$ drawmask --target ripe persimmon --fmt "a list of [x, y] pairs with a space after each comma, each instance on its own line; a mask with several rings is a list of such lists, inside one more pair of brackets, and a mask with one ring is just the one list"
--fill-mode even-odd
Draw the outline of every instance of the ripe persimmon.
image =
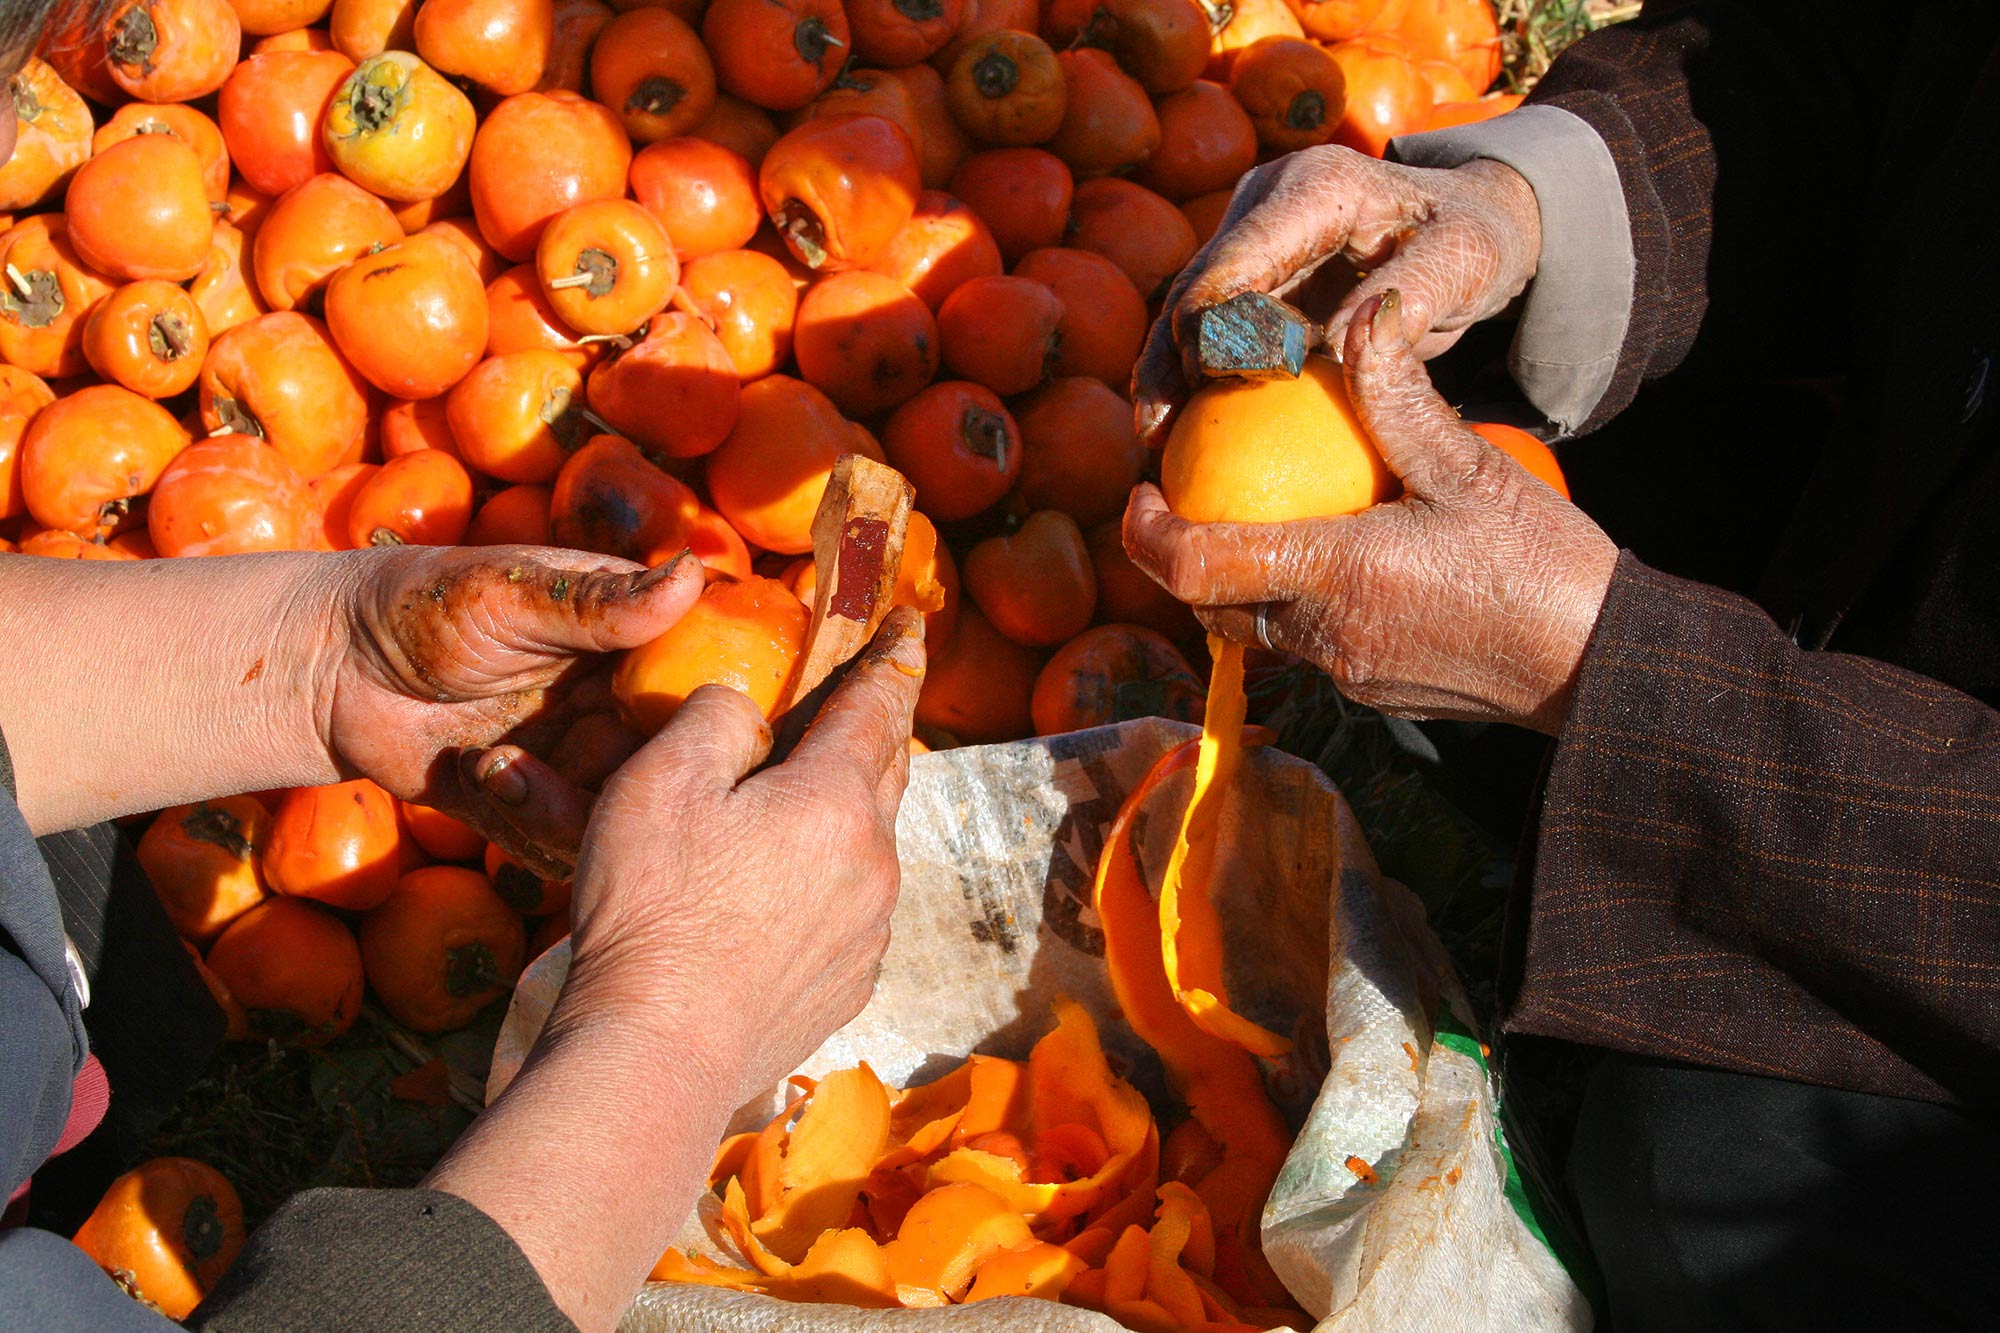
[[1297, 38], [1273, 37], [1262, 40], [1239, 54], [1230, 71], [1229, 90], [1251, 119], [1260, 147], [1271, 152], [1288, 152], [1329, 142], [1344, 112], [1346, 93], [1345, 77], [1338, 63], [1320, 45]]
[[339, 174], [325, 173], [314, 177], [277, 198], [251, 245], [252, 272], [265, 303], [274, 311], [288, 311], [303, 307], [315, 314], [324, 288], [336, 272], [371, 251], [395, 245], [403, 240], [403, 231], [381, 199]]
[[1226, 83], [1240, 52], [1271, 35], [1303, 39], [1305, 32], [1287, 0], [1230, 0], [1229, 4], [1217, 10], [1219, 20], [1211, 38], [1209, 61], [1203, 72], [1203, 77]]
[[471, 546], [509, 545], [549, 546], [554, 544], [550, 516], [552, 488], [540, 485], [520, 484], [507, 487], [495, 493], [475, 512], [463, 538], [463, 544]]
[[1184, 89], [1161, 98], [1156, 108], [1161, 135], [1156, 149], [1137, 175], [1138, 182], [1175, 202], [1230, 187], [1257, 162], [1258, 134], [1248, 115], [1224, 85], [1200, 79]]
[[267, 884], [276, 894], [311, 899], [348, 910], [366, 911], [383, 901], [395, 886], [402, 857], [401, 832], [392, 795], [365, 778], [286, 791], [275, 809], [262, 861]]
[[1400, 26], [1412, 0], [1290, 0], [1306, 35], [1325, 43], [1336, 43], [1365, 35], [1391, 33]]
[[379, 464], [358, 462], [338, 466], [307, 482], [308, 491], [317, 514], [313, 549], [331, 551], [353, 549], [349, 534], [349, 520], [353, 502], [363, 486], [381, 469]]
[[807, 120], [781, 138], [766, 155], [759, 171], [760, 198], [792, 254], [811, 269], [829, 271], [870, 266], [913, 215], [921, 187], [918, 161], [910, 139], [895, 123], [878, 116], [841, 114]]
[[579, 341], [579, 336], [564, 323], [549, 303], [533, 264], [522, 264], [509, 269], [486, 285], [488, 330], [487, 353], [490, 357], [531, 350], [551, 351], [560, 355], [580, 373], [595, 365], [602, 355], [603, 343]]
[[84, 263], [105, 275], [128, 280], [153, 278], [181, 282], [193, 277], [208, 255], [214, 222], [199, 157], [177, 137], [147, 134], [113, 145], [80, 166], [69, 184], [64, 207], [71, 243]]
[[424, 1034], [463, 1028], [485, 1005], [507, 993], [525, 961], [526, 933], [521, 917], [502, 900], [485, 874], [459, 866], [431, 866], [413, 870], [401, 878], [390, 896], [361, 920], [359, 938], [367, 982], [390, 1015], [405, 1026]]
[[488, 844], [482, 835], [461, 821], [432, 807], [398, 799], [397, 808], [407, 840], [412, 841], [428, 856], [442, 862], [472, 862], [483, 856]]
[[1346, 91], [1345, 106], [1333, 142], [1380, 158], [1390, 138], [1419, 129], [1432, 104], [1430, 88], [1409, 57], [1409, 48], [1391, 38], [1369, 37], [1340, 42], [1328, 50], [1343, 72]]
[[695, 136], [668, 138], [650, 144], [635, 155], [628, 174], [634, 197], [662, 224], [680, 261], [743, 247], [756, 232], [762, 217], [755, 170], [743, 155], [732, 149]]
[[1200, 635], [1201, 627], [1191, 610], [1132, 562], [1123, 544], [1122, 516], [1110, 518], [1087, 529], [1085, 537], [1097, 582], [1099, 617], [1107, 622], [1140, 625], [1158, 632], [1173, 641]]
[[1059, 0], [1050, 8], [1047, 28], [1055, 40], [1104, 49], [1150, 94], [1158, 96], [1184, 89], [1201, 75], [1210, 55], [1212, 33], [1210, 12], [1195, 0]]
[[79, 166], [96, 150], [90, 111], [84, 101], [47, 63], [31, 55], [12, 81], [11, 92], [15, 107], [17, 133], [13, 153], [0, 167], [0, 210], [32, 208], [55, 196]]
[[801, 380], [773, 374], [742, 388], [737, 421], [727, 440], [708, 458], [706, 477], [713, 504], [750, 544], [783, 554], [799, 554], [812, 549], [811, 525], [836, 458], [845, 452], [871, 453], [870, 447], [820, 390]]
[[482, 359], [488, 338], [486, 293], [474, 268], [460, 247], [440, 238], [420, 235], [356, 259], [334, 275], [325, 293], [326, 323], [334, 341], [357, 372], [383, 392], [406, 399], [433, 398], [446, 392]]
[[269, 826], [269, 812], [252, 796], [227, 796], [165, 810], [155, 817], [137, 843], [136, 857], [175, 930], [184, 938], [201, 946], [209, 943], [231, 922], [267, 897], [258, 857]]
[[153, 399], [169, 398], [186, 391], [195, 384], [210, 342], [206, 322], [193, 298], [180, 286], [161, 280], [144, 280], [123, 286], [95, 306], [85, 323], [83, 347], [86, 358], [101, 377]]
[[913, 65], [928, 58], [951, 40], [964, 18], [968, 0], [848, 0], [844, 7], [856, 59], [861, 63], [889, 68]]
[[468, 215], [436, 219], [408, 234], [436, 237], [449, 243], [460, 251], [472, 266], [483, 288], [513, 266], [493, 248], [479, 231], [476, 221]]
[[1478, 96], [1478, 91], [1461, 71], [1449, 61], [1430, 59], [1417, 61], [1415, 66], [1429, 90], [1433, 105], [1471, 101]]
[[202, 424], [210, 431], [225, 428], [262, 437], [308, 479], [346, 461], [362, 440], [368, 417], [367, 384], [339, 353], [322, 323], [296, 312], [280, 311], [255, 318], [214, 338], [199, 379]]
[[691, 136], [728, 148], [744, 157], [754, 172], [771, 145], [780, 137], [779, 129], [764, 109], [726, 92], [718, 92], [716, 100], [707, 117], [689, 132]]
[[730, 94], [769, 110], [789, 110], [804, 106], [833, 82], [850, 52], [851, 39], [845, 12], [838, 0], [711, 0], [701, 19], [701, 37], [714, 63], [719, 86]]
[[967, 0], [963, 17], [950, 40], [929, 58], [927, 63], [941, 75], [948, 74], [967, 45], [982, 36], [1004, 30], [1036, 32], [1041, 28], [1039, 0]]
[[330, 0], [230, 0], [245, 34], [266, 37], [310, 31], [316, 40], [325, 40], [325, 32], [316, 26], [327, 18], [331, 5]]
[[228, 1180], [208, 1164], [185, 1157], [152, 1158], [113, 1181], [73, 1238], [75, 1245], [147, 1305], [174, 1321], [185, 1319], [234, 1261], [245, 1240], [242, 1202]]
[[949, 107], [955, 122], [973, 139], [989, 146], [1020, 146], [1038, 144], [1050, 139], [1060, 126], [1068, 102], [1064, 74], [1050, 45], [1034, 34], [1004, 30], [977, 37], [965, 46], [951, 70], [946, 85]]
[[704, 120], [714, 105], [717, 75], [699, 32], [666, 8], [645, 7], [618, 14], [597, 37], [590, 59], [590, 79], [594, 97], [617, 113], [634, 142], [646, 144], [687, 133]]
[[214, 226], [208, 255], [187, 286], [188, 293], [202, 313], [210, 339], [269, 311], [255, 288], [247, 252], [247, 238], [243, 232], [226, 221], [217, 221]]
[[1468, 422], [1470, 428], [1490, 443], [1510, 456], [1534, 477], [1567, 499], [1571, 498], [1568, 485], [1552, 450], [1545, 443], [1525, 430], [1498, 423]]
[[693, 458], [713, 451], [727, 438], [737, 419], [740, 388], [736, 370], [720, 339], [699, 318], [679, 311], [656, 315], [636, 344], [603, 360], [589, 375], [587, 396], [592, 410], [608, 425], [646, 449], [671, 458]]
[[924, 190], [911, 217], [869, 267], [916, 294], [934, 314], [958, 286], [973, 278], [998, 275], [1004, 271], [1001, 250], [979, 214], [960, 200], [942, 191]]
[[657, 218], [639, 203], [621, 198], [592, 200], [574, 206], [551, 219], [538, 240], [535, 261], [537, 277], [552, 308], [566, 324], [584, 334], [628, 334], [665, 309], [679, 279], [679, 266], [668, 234]]
[[1049, 647], [1069, 640], [1089, 626], [1096, 605], [1095, 573], [1080, 529], [1072, 517], [1058, 510], [1042, 510], [1029, 515], [1017, 532], [985, 538], [968, 553], [963, 568], [964, 588], [996, 630], [1030, 647]]
[[181, 451], [160, 474], [147, 507], [148, 532], [159, 555], [172, 557], [238, 554], [248, 552], [311, 549], [318, 545], [315, 527], [319, 514], [306, 482], [277, 451], [252, 436], [227, 434], [198, 441]]
[[997, 396], [985, 387], [964, 381], [941, 381], [920, 392], [896, 410], [885, 427], [882, 444], [889, 460], [916, 488], [917, 504], [935, 520], [949, 522], [971, 517], [1003, 497], [1018, 476], [1023, 461], [1017, 426]]
[[286, 30], [261, 37], [248, 45], [245, 55], [282, 51], [329, 51], [336, 50], [325, 30], [317, 28], [294, 27]]
[[1095, 377], [1066, 377], [1053, 381], [1013, 404], [1025, 458], [1015, 492], [1029, 509], [1059, 509], [1086, 527], [1121, 514], [1147, 462], [1147, 451], [1135, 433], [1130, 403]]
[[949, 192], [966, 204], [988, 229], [1002, 259], [1010, 265], [1029, 251], [1061, 244], [1071, 210], [1074, 182], [1070, 168], [1053, 154], [1038, 148], [1017, 147], [990, 150], [969, 156], [952, 178]]
[[683, 270], [677, 301], [712, 327], [740, 383], [747, 383], [777, 371], [789, 358], [798, 299], [796, 290], [782, 263], [757, 251], [734, 249], [693, 259]]
[[1074, 195], [1066, 246], [1099, 254], [1117, 264], [1145, 299], [1158, 299], [1186, 264], [1196, 248], [1194, 228], [1183, 213], [1165, 197], [1139, 184], [1118, 177], [1104, 177], [1078, 184]]
[[943, 361], [953, 376], [980, 384], [1003, 397], [1024, 393], [1046, 380], [1059, 349], [1059, 327], [1064, 314], [1063, 302], [1046, 285], [1023, 278], [1002, 275], [976, 278], [959, 286], [946, 300], [937, 318]]
[[231, 74], [240, 55], [242, 30], [235, 10], [227, 0], [127, 0], [113, 6], [103, 20], [107, 67], [111, 79], [129, 95], [151, 103], [188, 102], [215, 92]]
[[1502, 41], [1496, 15], [1488, 0], [1412, 0], [1394, 32], [1410, 45], [1419, 61], [1436, 60], [1449, 62], [1465, 77], [1472, 91], [1464, 98], [1439, 100], [1472, 100], [1491, 87], [1500, 74], [1502, 63]]
[[598, 0], [555, 0], [551, 45], [536, 91], [562, 89], [581, 94], [588, 88], [590, 52], [597, 39], [617, 14], [616, 10]]
[[379, 428], [381, 450], [385, 459], [427, 448], [438, 449], [458, 457], [460, 452], [449, 424], [446, 400], [442, 396], [423, 399], [394, 401], [381, 414]]
[[503, 97], [529, 92], [540, 82], [553, 38], [554, 14], [552, 0], [425, 0], [418, 10], [413, 31], [416, 50], [426, 63], [444, 75], [462, 78]]
[[357, 63], [391, 50], [414, 51], [414, 24], [422, 0], [333, 0], [329, 14], [328, 35], [333, 48]]
[[362, 485], [350, 504], [347, 536], [353, 548], [388, 545], [450, 546], [460, 543], [470, 521], [473, 505], [473, 483], [463, 463], [449, 453], [425, 449], [390, 459]]
[[260, 903], [228, 926], [207, 953], [205, 963], [245, 1011], [252, 1037], [308, 1046], [322, 1045], [347, 1031], [359, 1013], [365, 982], [361, 955], [353, 934], [341, 920], [317, 904], [280, 895]]
[[249, 57], [236, 67], [218, 94], [217, 119], [233, 164], [249, 186], [272, 198], [334, 167], [319, 130], [339, 87], [355, 67], [352, 61], [337, 52], [277, 52]]
[[37, 523], [96, 541], [110, 538], [130, 509], [132, 500], [149, 492], [167, 465], [188, 445], [188, 435], [169, 413], [149, 399], [116, 385], [91, 385], [58, 398], [40, 410], [27, 427], [20, 446], [20, 482], [27, 509]]
[[1064, 303], [1065, 315], [1061, 330], [1061, 344], [1053, 371], [1058, 375], [1091, 375], [1120, 390], [1129, 382], [1147, 327], [1146, 302], [1117, 264], [1101, 255], [1080, 249], [1051, 248], [1030, 252], [1015, 265], [1013, 274], [1046, 283]]
[[590, 439], [564, 463], [554, 483], [550, 504], [550, 529], [556, 545], [593, 551], [655, 567], [687, 547], [688, 532], [696, 520], [699, 502], [690, 488], [649, 461], [631, 441], [615, 435], [599, 435]]
[[39, 411], [54, 400], [55, 394], [41, 378], [17, 367], [0, 362], [0, 522], [17, 518], [28, 512], [22, 490], [20, 470], [20, 446], [28, 426]]
[[845, 114], [878, 116], [893, 123], [902, 130], [918, 154], [920, 182], [924, 130], [908, 88], [887, 71], [849, 66], [832, 85], [793, 117], [793, 123], [820, 117]]
[[1146, 161], [1160, 144], [1161, 130], [1154, 108], [1143, 86], [1123, 71], [1108, 52], [1086, 47], [1063, 51], [1058, 57], [1069, 93], [1062, 123], [1046, 145], [1080, 179], [1131, 170]]
[[201, 162], [206, 195], [212, 203], [228, 200], [232, 164], [219, 126], [195, 107], [179, 104], [130, 103], [120, 109], [93, 135], [91, 152], [102, 153], [113, 144], [144, 135], [170, 135], [187, 145]]
[[1018, 643], [997, 631], [974, 605], [962, 605], [955, 635], [946, 646], [930, 649], [926, 673], [915, 710], [915, 720], [921, 727], [944, 731], [961, 743], [984, 744], [1018, 739], [1033, 733], [1031, 702], [1035, 683], [1044, 662], [1042, 653]]
[[101, 543], [64, 530], [45, 528], [23, 537], [18, 548], [19, 553], [46, 557], [94, 560], [130, 560], [152, 558], [156, 555], [143, 534], [130, 534]]
[[623, 655], [614, 674], [613, 689], [629, 721], [649, 735], [663, 728], [691, 692], [703, 685], [722, 684], [745, 694], [768, 718], [773, 717], [798, 667], [810, 614], [800, 600], [775, 579], [755, 577], [745, 580], [711, 582], [687, 613], [660, 637]]
[[976, 147], [951, 115], [943, 74], [927, 64], [915, 64], [882, 71], [887, 76], [903, 86], [921, 131], [915, 142], [919, 157], [921, 181], [926, 190], [944, 189], [958, 166]]
[[460, 178], [469, 157], [477, 118], [470, 99], [436, 71], [408, 51], [391, 51], [367, 58], [338, 86], [320, 130], [329, 156], [340, 173], [377, 196], [394, 201], [426, 200], [440, 196]]
[[927, 384], [937, 370], [940, 354], [938, 325], [925, 303], [892, 279], [863, 269], [829, 275], [808, 288], [799, 307], [794, 333], [794, 352], [802, 377], [826, 394], [845, 415], [860, 418], [891, 410]]
[[632, 154], [629, 138], [614, 111], [572, 92], [527, 92], [505, 99], [487, 115], [476, 133], [468, 168], [474, 213], [482, 233], [497, 251], [519, 264], [530, 259], [547, 220], [580, 202], [623, 197]]
[[1037, 735], [1053, 735], [1148, 717], [1199, 723], [1204, 715], [1205, 688], [1179, 650], [1163, 635], [1135, 624], [1105, 624], [1083, 631], [1056, 651], [1038, 676], [1030, 705]]
[[546, 484], [554, 480], [571, 448], [584, 436], [582, 376], [573, 363], [559, 353], [538, 348], [491, 356], [479, 364], [450, 390], [446, 403], [448, 421], [463, 460], [484, 474], [505, 482]]

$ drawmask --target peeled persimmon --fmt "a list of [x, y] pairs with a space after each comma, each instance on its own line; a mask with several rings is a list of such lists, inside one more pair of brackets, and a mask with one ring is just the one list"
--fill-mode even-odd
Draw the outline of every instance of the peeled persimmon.
[[845, 415], [860, 418], [892, 409], [929, 383], [939, 364], [939, 327], [925, 303], [894, 280], [872, 272], [859, 270], [829, 275], [809, 287], [798, 309], [794, 332], [794, 352], [802, 377], [826, 394]]
[[1449, 61], [1466, 79], [1472, 91], [1461, 100], [1471, 100], [1491, 87], [1500, 74], [1503, 56], [1499, 26], [1490, 0], [1412, 0], [1395, 33], [1409, 44], [1420, 59]]
[[759, 190], [764, 206], [794, 256], [811, 269], [828, 271], [869, 266], [888, 246], [915, 211], [921, 184], [919, 163], [909, 136], [891, 121], [878, 116], [840, 114], [806, 120], [771, 147], [759, 169]]
[[307, 484], [278, 452], [254, 437], [229, 433], [200, 441], [181, 451], [160, 475], [147, 508], [148, 530], [158, 553], [171, 557], [236, 554], [260, 551], [312, 549], [316, 544], [314, 528], [318, 513]]
[[362, 958], [353, 934], [339, 918], [316, 904], [295, 898], [272, 897], [233, 921], [209, 950], [205, 963], [244, 1009], [252, 1036], [307, 1046], [322, 1045], [347, 1031], [359, 1013], [365, 985]]
[[590, 373], [587, 389], [590, 408], [606, 424], [648, 449], [671, 458], [694, 458], [714, 451], [728, 436], [736, 423], [741, 390], [735, 366], [719, 337], [694, 315], [672, 311], [654, 317], [637, 343], [601, 361]]
[[1399, 29], [1411, 4], [1411, 0], [1291, 0], [1306, 34], [1319, 42], [1336, 43], [1366, 35], [1391, 33]]
[[487, 1004], [507, 993], [525, 961], [526, 933], [521, 917], [501, 899], [484, 873], [458, 866], [427, 866], [403, 875], [387, 899], [363, 916], [358, 933], [364, 970], [371, 989], [394, 1020], [420, 1033], [438, 1033], [463, 1027]]
[[487, 299], [476, 270], [459, 247], [439, 238], [421, 235], [361, 257], [334, 274], [325, 292], [326, 324], [335, 343], [358, 373], [384, 392], [405, 399], [433, 398], [446, 392], [482, 359], [488, 339]]
[[963, 570], [964, 587], [993, 626], [1008, 637], [1031, 647], [1049, 647], [1071, 639], [1090, 625], [1096, 602], [1095, 574], [1081, 531], [1073, 518], [1058, 510], [1044, 510], [1031, 514], [1016, 532], [983, 539], [967, 554]]
[[614, 673], [613, 690], [631, 721], [649, 734], [665, 725], [689, 694], [704, 684], [720, 684], [742, 691], [768, 718], [774, 715], [797, 669], [810, 616], [805, 606], [777, 580], [755, 577], [741, 581], [720, 581], [709, 584], [691, 609], [662, 636], [625, 654]]
[[800, 554], [813, 549], [811, 527], [835, 460], [843, 453], [874, 452], [826, 396], [805, 381], [774, 374], [742, 388], [737, 422], [724, 444], [709, 456], [706, 477], [714, 505], [749, 543], [782, 554]]
[[1025, 455], [1015, 492], [1029, 509], [1060, 509], [1085, 527], [1121, 514], [1146, 465], [1148, 452], [1135, 433], [1130, 405], [1124, 397], [1094, 377], [1058, 377], [1012, 405]]
[[1499, 423], [1467, 422], [1473, 431], [1510, 456], [1534, 477], [1567, 499], [1571, 496], [1568, 485], [1554, 454], [1546, 444], [1525, 430]]
[[939, 312], [938, 326], [944, 364], [954, 376], [977, 383], [1004, 397], [1024, 393], [1046, 380], [1059, 352], [1059, 328], [1066, 310], [1060, 298], [1045, 285], [1026, 278], [1002, 275], [972, 279], [955, 290]]
[[724, 251], [694, 259], [684, 268], [676, 301], [699, 316], [714, 331], [740, 383], [747, 383], [775, 372], [789, 359], [798, 301], [797, 292], [782, 263], [760, 252], [739, 249]]
[[698, 257], [741, 248], [756, 232], [762, 216], [755, 169], [740, 152], [705, 139], [689, 136], [660, 139], [637, 152], [628, 173], [634, 197], [662, 224], [682, 263]]
[[1053, 735], [1147, 717], [1160, 717], [1185, 722], [1200, 722], [1206, 691], [1184, 656], [1163, 635], [1137, 625], [1108, 624], [1085, 630], [1058, 649], [1039, 675], [1031, 702], [1036, 734]]
[[949, 191], [982, 220], [1005, 263], [1013, 264], [1029, 251], [1062, 244], [1071, 209], [1074, 181], [1070, 168], [1051, 152], [1031, 147], [1011, 147], [977, 153], [965, 160], [951, 179]]
[[926, 189], [920, 196], [911, 217], [870, 265], [870, 270], [892, 279], [918, 296], [935, 314], [953, 290], [972, 278], [999, 275], [1004, 271], [1002, 253], [981, 215], [962, 201], [943, 191]]
[[1148, 325], [1145, 300], [1124, 271], [1102, 255], [1079, 249], [1051, 248], [1030, 252], [1013, 267], [1015, 276], [1033, 279], [1049, 286], [1064, 303], [1065, 314], [1061, 329], [1061, 343], [1052, 372], [1057, 375], [1090, 375], [1120, 390], [1128, 384]]
[[917, 505], [933, 518], [947, 523], [975, 515], [1004, 496], [1019, 474], [1022, 458], [1017, 425], [998, 397], [988, 388], [966, 381], [943, 381], [928, 387], [898, 408], [886, 425], [882, 443], [888, 459], [916, 487]]

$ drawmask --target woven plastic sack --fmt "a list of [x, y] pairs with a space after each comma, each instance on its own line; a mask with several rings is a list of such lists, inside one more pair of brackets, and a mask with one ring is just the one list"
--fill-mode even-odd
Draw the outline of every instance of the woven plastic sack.
[[[1316, 767], [1266, 748], [1250, 752], [1225, 814], [1213, 891], [1226, 926], [1231, 1002], [1249, 1017], [1296, 1038], [1292, 1056], [1266, 1066], [1268, 1087], [1299, 1133], [1261, 1222], [1266, 1255], [1321, 1333], [1582, 1330], [1591, 1326], [1587, 1303], [1509, 1202], [1489, 1085], [1476, 1059], [1435, 1036], [1469, 1014], [1444, 954], [1407, 889], [1381, 878], [1346, 802]], [[976, 1051], [1020, 1060], [1052, 1025], [1051, 1000], [1067, 994], [1093, 1013], [1109, 1056], [1172, 1126], [1176, 1111], [1154, 1054], [1125, 1027], [1110, 986], [1090, 893], [1102, 839], [1127, 794], [1166, 750], [1195, 733], [1184, 725], [1152, 720], [1050, 738], [917, 756], [897, 829], [903, 879], [890, 948], [870, 1005], [801, 1067], [814, 1077], [866, 1060], [891, 1087], [930, 1082]], [[621, 1325], [632, 1333], [1117, 1333], [1107, 1315], [1016, 1297], [941, 1310], [874, 1310], [795, 1303], [707, 1286], [648, 1283]], [[566, 943], [538, 959], [521, 978], [495, 1052], [489, 1100], [512, 1078], [545, 1019], [569, 965]], [[1172, 779], [1136, 832], [1139, 860], [1157, 889], [1192, 775]], [[736, 1265], [706, 1197], [676, 1243]], [[783, 1105], [777, 1086], [737, 1114], [731, 1131], [759, 1128]]]

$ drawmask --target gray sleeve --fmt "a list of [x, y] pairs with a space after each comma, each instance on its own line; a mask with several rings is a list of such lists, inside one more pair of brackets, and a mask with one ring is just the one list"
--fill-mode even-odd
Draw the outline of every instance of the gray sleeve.
[[1634, 253], [1620, 180], [1610, 152], [1590, 124], [1560, 108], [1536, 104], [1483, 122], [1394, 139], [1388, 156], [1412, 166], [1450, 168], [1477, 159], [1497, 160], [1517, 170], [1536, 192], [1543, 239], [1536, 276], [1528, 288], [1509, 358], [1509, 368], [1525, 397], [1566, 436], [1583, 424], [1610, 384], [1625, 336], [1634, 298]]
[[69, 1241], [50, 1232], [24, 1227], [0, 1231], [0, 1312], [0, 1333], [47, 1333], [51, 1330], [90, 1330], [94, 1333], [174, 1333], [178, 1326], [124, 1293], [88, 1256]]

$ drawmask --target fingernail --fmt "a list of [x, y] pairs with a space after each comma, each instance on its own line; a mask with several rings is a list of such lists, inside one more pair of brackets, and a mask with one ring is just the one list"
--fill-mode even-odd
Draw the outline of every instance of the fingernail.
[[684, 549], [668, 561], [656, 567], [632, 576], [631, 593], [638, 596], [672, 577], [693, 554], [691, 547]]
[[1371, 343], [1378, 349], [1387, 349], [1395, 343], [1405, 341], [1401, 310], [1402, 299], [1398, 289], [1390, 288], [1381, 293], [1370, 321]]
[[517, 807], [525, 804], [529, 794], [528, 784], [524, 776], [514, 768], [512, 756], [501, 754], [486, 762], [478, 778], [479, 785], [486, 793], [506, 805]]

